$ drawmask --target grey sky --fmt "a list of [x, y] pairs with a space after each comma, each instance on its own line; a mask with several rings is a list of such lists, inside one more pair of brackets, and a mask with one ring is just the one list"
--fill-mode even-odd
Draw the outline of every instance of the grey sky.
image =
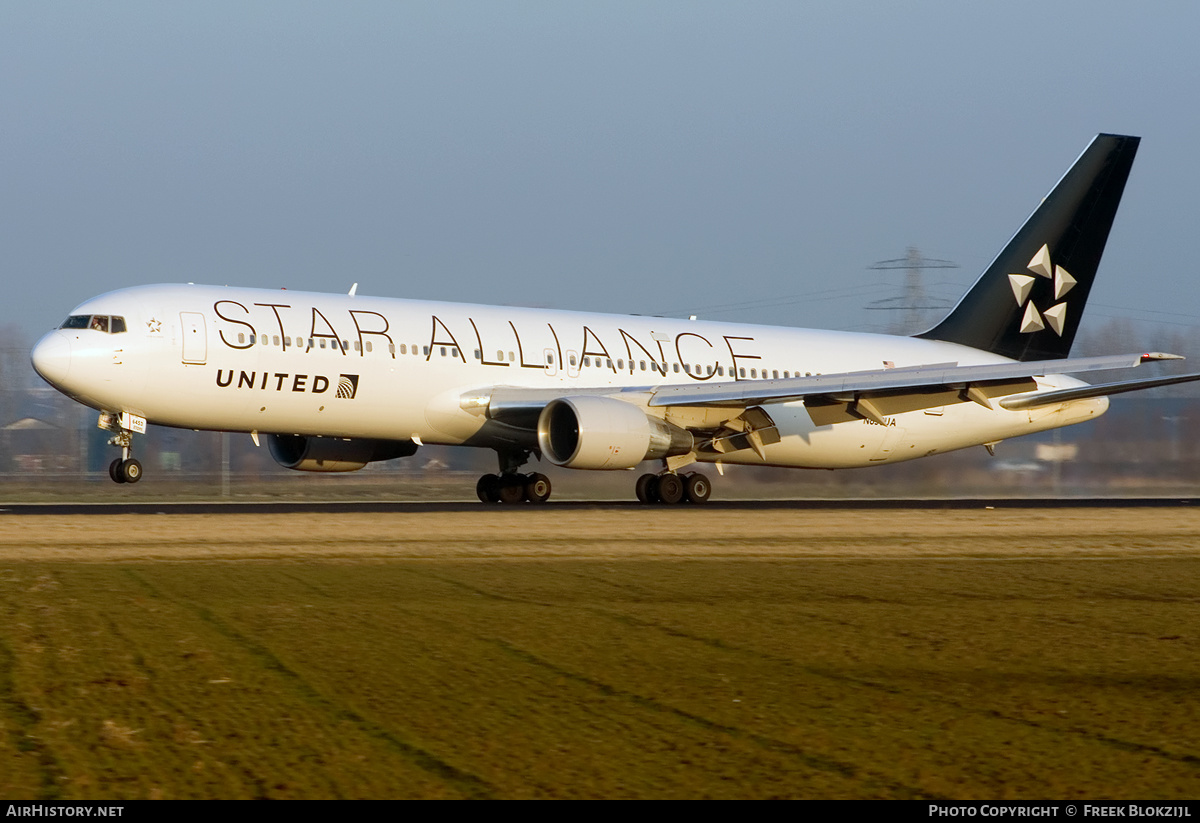
[[[929, 285], [950, 298], [963, 291], [1096, 132], [1116, 131], [1145, 137], [1089, 308], [1091, 321], [1119, 315], [1200, 326], [1200, 291], [1193, 241], [1200, 181], [1198, 109], [1200, 5], [1193, 3], [1062, 2], [901, 2], [305, 3], [39, 2], [0, 4], [0, 257], [7, 294], [0, 318], [34, 336], [93, 294], [133, 284], [183, 281], [343, 291], [358, 280], [360, 293], [641, 313], [692, 313], [738, 321], [860, 329], [879, 321], [862, 307], [899, 292], [866, 266], [915, 246], [964, 268], [929, 274]], [[752, 311], [722, 308], [762, 300]]]

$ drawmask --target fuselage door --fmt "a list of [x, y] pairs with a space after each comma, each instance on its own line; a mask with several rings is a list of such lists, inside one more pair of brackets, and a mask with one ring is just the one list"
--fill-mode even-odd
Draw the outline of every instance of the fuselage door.
[[183, 341], [182, 340], [182, 362], [186, 364], [205, 364], [207, 351], [205, 321], [203, 314], [194, 312], [180, 312]]

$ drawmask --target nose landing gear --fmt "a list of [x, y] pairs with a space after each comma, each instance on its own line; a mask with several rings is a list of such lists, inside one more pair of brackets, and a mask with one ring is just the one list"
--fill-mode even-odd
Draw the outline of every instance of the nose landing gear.
[[123, 456], [114, 460], [109, 464], [109, 476], [115, 483], [137, 483], [141, 478], [143, 473], [141, 463], [132, 457], [132, 438], [134, 432], [145, 433], [146, 422], [144, 418], [128, 414], [116, 415], [102, 412], [99, 422], [100, 427], [115, 432], [107, 444], [120, 447]]
[[142, 477], [142, 467], [138, 460], [131, 458], [117, 458], [110, 463], [109, 470], [110, 478], [117, 483], [136, 483]]

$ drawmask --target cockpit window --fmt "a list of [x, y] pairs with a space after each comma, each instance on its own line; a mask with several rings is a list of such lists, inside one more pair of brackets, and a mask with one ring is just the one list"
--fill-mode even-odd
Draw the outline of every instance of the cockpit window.
[[65, 329], [89, 329], [109, 333], [122, 333], [126, 331], [126, 326], [124, 318], [119, 316], [95, 315], [73, 315], [66, 319], [60, 328]]

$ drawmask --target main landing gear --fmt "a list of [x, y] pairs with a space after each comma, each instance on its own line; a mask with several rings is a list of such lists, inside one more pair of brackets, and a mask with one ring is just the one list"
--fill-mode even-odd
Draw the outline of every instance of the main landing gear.
[[636, 484], [636, 494], [639, 501], [645, 504], [666, 504], [671, 505], [683, 502], [698, 504], [706, 502], [711, 495], [711, 484], [706, 475], [699, 473], [691, 473], [683, 475], [668, 472], [659, 475], [649, 474], [641, 475]]
[[551, 483], [546, 476], [538, 473], [521, 474], [513, 473], [483, 475], [477, 483], [476, 491], [481, 502], [513, 504], [522, 502], [543, 503], [551, 496]]
[[477, 483], [476, 492], [481, 502], [512, 504], [527, 502], [534, 504], [544, 503], [549, 499], [552, 489], [550, 481], [545, 475], [538, 473], [522, 474], [517, 471], [529, 459], [531, 452], [524, 450], [512, 452], [498, 452], [501, 473], [483, 475]]

